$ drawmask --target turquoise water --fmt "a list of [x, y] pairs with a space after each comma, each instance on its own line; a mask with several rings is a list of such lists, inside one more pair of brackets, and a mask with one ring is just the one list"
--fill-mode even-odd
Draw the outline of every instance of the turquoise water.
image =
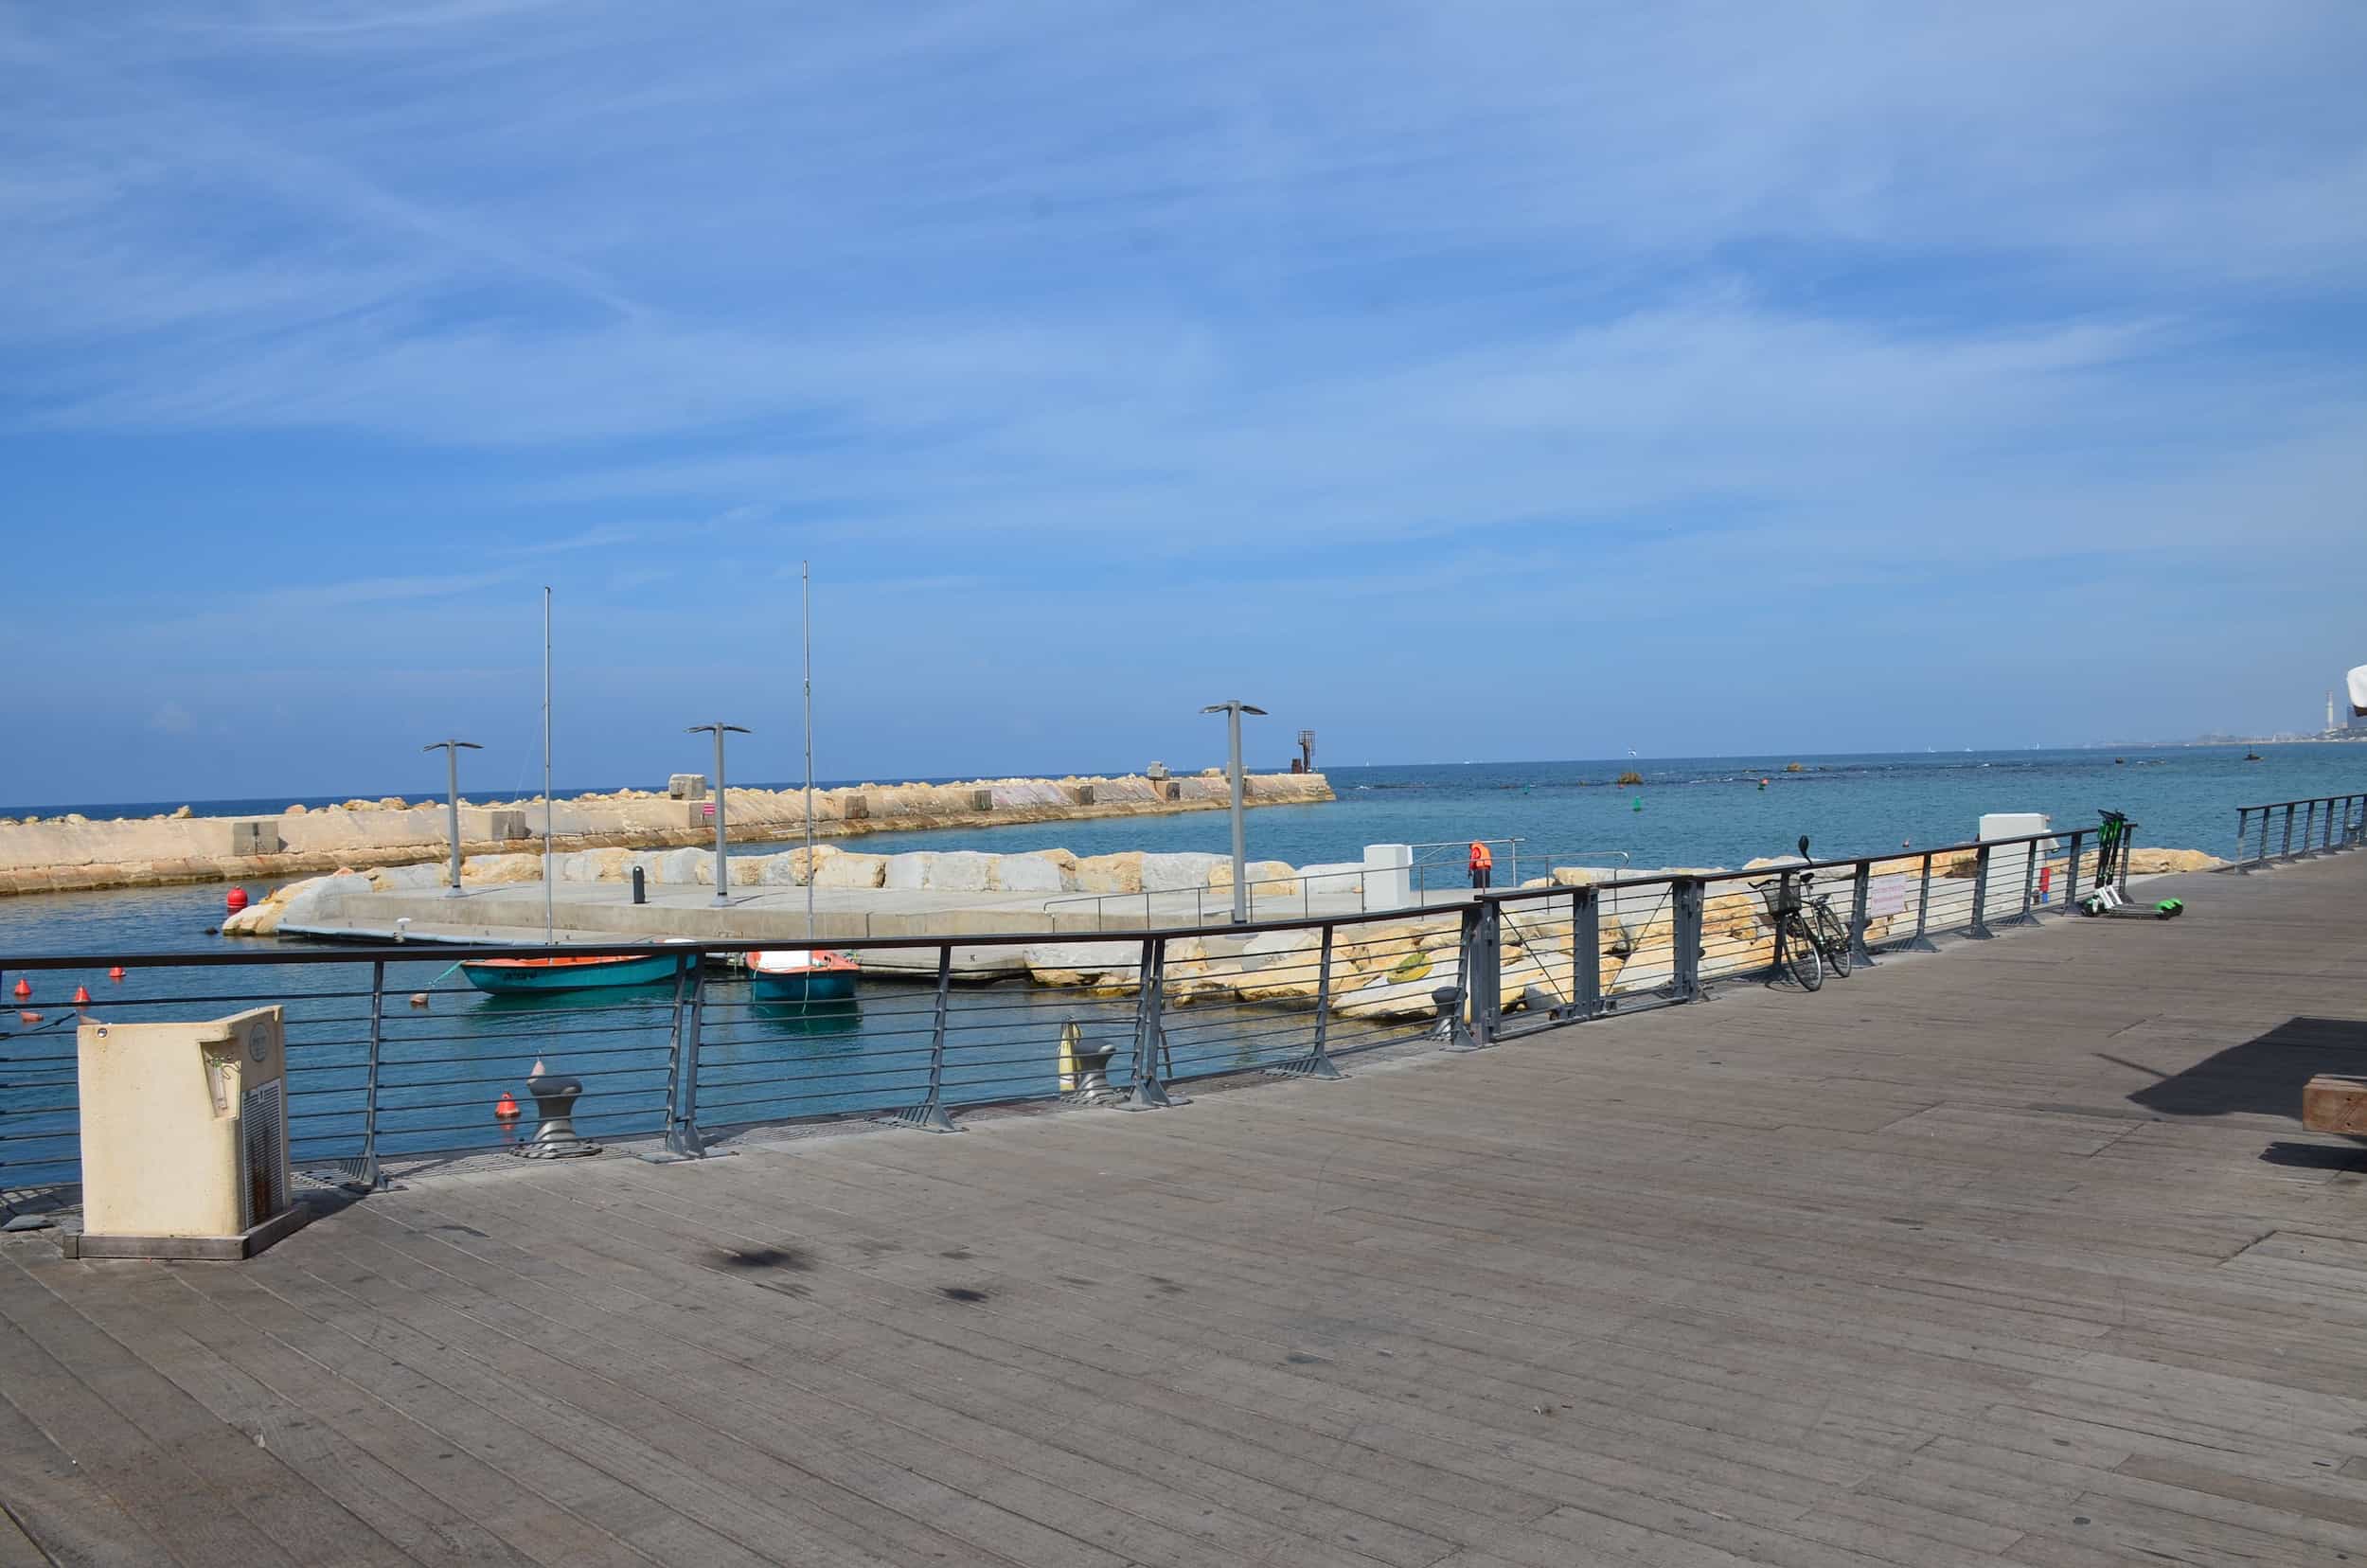
[[[1257, 810], [1248, 817], [1251, 854], [1300, 864], [1358, 860], [1365, 843], [1522, 838], [1522, 862], [1541, 864], [1625, 852], [1633, 866], [1727, 864], [1786, 851], [1803, 832], [1829, 857], [1967, 841], [1984, 811], [2046, 811], [2059, 827], [2091, 826], [2100, 807], [2124, 810], [2140, 822], [2139, 844], [2230, 850], [2236, 806], [2367, 789], [2367, 749], [2301, 745], [2262, 748], [2264, 761], [2247, 763], [2242, 746], [2121, 753], [2038, 752], [1797, 758], [1771, 757], [1331, 769], [1337, 804]], [[674, 1006], [670, 990], [593, 994], [561, 1005], [480, 996], [431, 958], [389, 969], [381, 1132], [385, 1151], [488, 1148], [502, 1141], [489, 1108], [540, 1059], [586, 1078], [581, 1124], [594, 1136], [649, 1132], [664, 1107]], [[358, 1152], [368, 1016], [366, 967], [342, 963], [191, 971], [138, 965], [119, 983], [95, 969], [33, 973], [35, 1025], [0, 1011], [0, 1188], [70, 1179], [73, 1171], [73, 989], [88, 985], [98, 1018], [207, 1017], [268, 1000], [289, 1004], [294, 1128], [299, 1160], [330, 1160]], [[802, 1009], [756, 1006], [738, 981], [711, 984], [700, 1079], [706, 1126], [911, 1105], [923, 1085], [934, 999], [928, 987], [867, 977], [859, 1007]], [[12, 985], [9, 955], [173, 953], [222, 951], [220, 885], [0, 899], [0, 985]], [[953, 992], [951, 1101], [1049, 1094], [1053, 1045], [1068, 1019], [1109, 1040], [1130, 1039], [1132, 1003], [1006, 985]], [[1227, 850], [1230, 827], [1221, 811], [871, 837], [864, 848]], [[1177, 1032], [1183, 1073], [1231, 1069], [1304, 1052], [1312, 1026], [1305, 1015], [1202, 1007]], [[1611, 783], [1627, 767], [1645, 775], [1641, 787]], [[231, 945], [272, 954], [276, 943], [231, 940]], [[1461, 856], [1449, 850], [1438, 872], [1450, 881]], [[1403, 1037], [1403, 1025], [1361, 1039]]]
[[[2114, 753], [2054, 751], [1486, 764], [1326, 770], [1340, 799], [1334, 805], [1262, 808], [1248, 816], [1249, 853], [1299, 864], [1360, 860], [1363, 844], [1522, 837], [1523, 861], [1626, 851], [1635, 866], [1740, 864], [1753, 857], [1788, 853], [1800, 834], [1808, 834], [1821, 857], [1970, 841], [1984, 812], [2043, 811], [2060, 828], [2093, 827], [2100, 808], [2121, 809], [2139, 823], [2138, 844], [2230, 852], [2237, 806], [2367, 790], [2367, 744], [2261, 746], [2262, 762], [2245, 762], [2246, 746]], [[1009, 850], [1059, 846], [1083, 855], [1123, 849], [1230, 851], [1229, 825], [1222, 812], [875, 836], [859, 846], [873, 851], [955, 847]], [[1617, 787], [1611, 782], [1628, 769], [1644, 775], [1642, 787]]]

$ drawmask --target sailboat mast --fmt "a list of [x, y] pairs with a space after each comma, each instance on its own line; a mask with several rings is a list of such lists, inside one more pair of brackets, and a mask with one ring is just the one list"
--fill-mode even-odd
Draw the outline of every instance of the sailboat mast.
[[814, 882], [816, 875], [813, 830], [813, 763], [812, 741], [810, 562], [801, 561], [801, 627], [803, 641], [803, 715], [805, 767], [804, 813], [805, 818], [807, 935], [810, 941], [814, 934]]
[[555, 917], [555, 892], [553, 881], [552, 726], [552, 685], [551, 589], [547, 584], [543, 589], [544, 647], [543, 705], [543, 876], [545, 908], [545, 945], [554, 941]]

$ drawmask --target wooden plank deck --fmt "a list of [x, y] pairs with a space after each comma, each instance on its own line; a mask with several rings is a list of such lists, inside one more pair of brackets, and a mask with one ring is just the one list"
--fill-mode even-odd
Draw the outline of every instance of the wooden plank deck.
[[411, 1179], [238, 1266], [65, 1261], [40, 1237], [0, 1245], [0, 1563], [955, 1564], [1659, 1565], [2298, 1564], [2367, 1559], [2367, 1147], [2299, 1130], [2301, 1084], [2317, 1071], [2367, 1071], [2367, 855], [2181, 884], [2191, 914], [2173, 923], [2080, 921], [1889, 964], [1808, 996], [1730, 985], [1714, 1003], [1557, 1032], [1476, 1055], [1351, 1064], [1346, 1082], [1275, 1082], [1152, 1115], [1085, 1112], [974, 1120], [959, 1138], [868, 1131], [744, 1146], [739, 1157], [662, 1167], [620, 1158]]

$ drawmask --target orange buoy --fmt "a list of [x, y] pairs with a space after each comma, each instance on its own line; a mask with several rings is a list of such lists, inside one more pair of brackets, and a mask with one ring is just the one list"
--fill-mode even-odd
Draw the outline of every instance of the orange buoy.
[[75, 1006], [88, 1005], [92, 1000], [86, 986], [78, 986], [72, 1000]]
[[497, 1101], [494, 1112], [495, 1118], [507, 1134], [516, 1127], [521, 1115], [520, 1107], [510, 1092], [505, 1090]]
[[248, 904], [248, 895], [242, 887], [233, 886], [226, 895], [225, 903], [228, 911], [235, 914], [245, 909]]
[[19, 1012], [20, 1021], [30, 1025], [43, 1022], [44, 1015], [37, 1011], [24, 1010]]
[[19, 999], [28, 998], [32, 994], [32, 989], [27, 979], [20, 978], [13, 989], [13, 994]]
[[112, 981], [122, 981], [126, 976], [127, 971], [122, 965], [116, 965], [109, 970], [107, 977]]

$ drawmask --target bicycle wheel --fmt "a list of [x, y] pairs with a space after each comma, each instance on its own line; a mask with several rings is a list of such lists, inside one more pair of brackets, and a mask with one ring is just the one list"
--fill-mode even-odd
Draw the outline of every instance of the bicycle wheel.
[[1779, 943], [1782, 953], [1782, 967], [1805, 990], [1815, 991], [1822, 986], [1824, 976], [1823, 963], [1815, 941], [1804, 918], [1798, 912], [1785, 915], [1779, 929]]
[[1846, 931], [1839, 918], [1828, 905], [1821, 903], [1815, 906], [1814, 922], [1822, 953], [1837, 976], [1845, 978], [1850, 974], [1852, 962]]

